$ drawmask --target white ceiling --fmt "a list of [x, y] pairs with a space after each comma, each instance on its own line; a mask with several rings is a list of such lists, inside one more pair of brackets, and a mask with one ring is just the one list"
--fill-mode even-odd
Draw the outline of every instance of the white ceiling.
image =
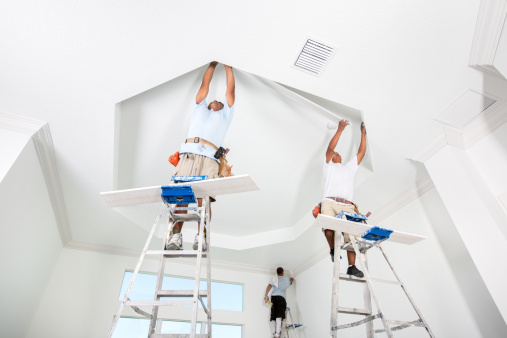
[[[284, 89], [272, 89], [278, 83], [302, 92], [328, 110], [362, 116], [367, 124], [372, 173], [357, 185], [355, 198], [363, 211], [377, 210], [427, 176], [423, 167], [405, 158], [442, 128], [432, 119], [469, 87], [506, 99], [506, 82], [496, 79], [486, 81], [483, 74], [467, 66], [480, 1], [397, 1], [386, 3], [375, 1], [304, 1], [278, 2], [263, 0], [254, 2], [158, 1], [7, 1], [0, 3], [0, 111], [47, 121], [50, 126], [72, 239], [79, 242], [132, 249], [141, 248], [147, 234], [143, 229], [103, 205], [98, 193], [120, 187], [165, 184], [171, 172], [166, 157], [177, 150], [179, 141], [185, 136], [188, 120], [178, 118], [189, 111], [189, 103], [195, 94], [203, 65], [213, 60], [230, 64], [237, 70], [237, 111], [226, 140], [231, 149], [230, 160], [236, 172], [251, 174], [261, 188], [260, 192], [241, 195], [241, 202], [233, 197], [225, 197], [215, 204], [213, 219], [218, 230], [240, 237], [293, 226], [305, 218], [321, 196], [322, 180], [319, 159], [332, 133], [326, 129], [326, 114], [281, 96]], [[337, 53], [322, 77], [315, 77], [290, 67], [307, 35], [339, 47]], [[284, 265], [295, 268], [316, 251], [284, 256], [301, 248], [297, 240], [290, 244], [252, 249], [236, 255], [238, 261], [259, 266], [273, 266], [273, 256], [285, 257]], [[357, 143], [356, 124], [345, 133], [341, 146], [344, 152], [350, 139]], [[120, 120], [115, 119], [116, 104], [123, 101]], [[225, 215], [229, 204], [236, 206], [229, 218]], [[326, 245], [323, 237], [317, 244], [323, 251]], [[225, 260], [232, 255], [230, 250], [219, 257]], [[286, 175], [284, 180], [276, 180], [275, 174]], [[268, 164], [259, 163], [264, 153]], [[115, 145], [119, 127], [122, 133]], [[164, 119], [156, 124], [158, 115]]]

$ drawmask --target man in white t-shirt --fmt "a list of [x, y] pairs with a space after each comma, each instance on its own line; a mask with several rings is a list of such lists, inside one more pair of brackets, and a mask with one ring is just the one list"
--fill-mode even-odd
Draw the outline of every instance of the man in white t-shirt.
[[[342, 211], [347, 211], [355, 213], [359, 213], [356, 205], [352, 202], [353, 198], [354, 179], [357, 169], [365, 154], [366, 150], [366, 131], [363, 123], [361, 123], [361, 143], [357, 155], [345, 164], [342, 164], [342, 159], [340, 154], [334, 150], [344, 129], [350, 122], [342, 119], [335, 134], [329, 143], [324, 160], [324, 173], [325, 183], [323, 200], [321, 204], [321, 213], [330, 216], [334, 217]], [[347, 251], [347, 255], [349, 266], [346, 273], [358, 277], [363, 277], [363, 272], [356, 268], [355, 264], [356, 254], [352, 251]], [[326, 229], [324, 232], [330, 248], [331, 259], [334, 261], [335, 250], [334, 245], [334, 231]], [[345, 243], [350, 242], [349, 234], [343, 233]]]
[[[226, 73], [227, 86], [225, 95], [225, 99], [223, 103], [215, 100], [208, 104], [206, 100], [213, 74], [218, 62], [211, 62], [204, 74], [202, 82], [194, 102], [187, 139], [181, 146], [178, 164], [173, 172], [173, 176], [194, 176], [207, 175], [209, 179], [219, 178], [219, 160], [215, 158], [215, 154], [222, 145], [234, 114], [235, 90], [235, 80], [232, 67], [224, 65]], [[178, 250], [182, 249], [182, 237], [181, 230], [184, 222], [179, 222], [174, 227], [171, 235], [167, 241], [166, 246], [166, 250]], [[198, 241], [197, 234], [194, 240], [193, 249], [197, 251]], [[198, 199], [199, 206], [202, 206], [202, 199]], [[203, 250], [207, 250], [205, 241], [203, 245]], [[186, 211], [177, 211], [174, 213], [186, 213]], [[200, 223], [197, 228], [200, 229]]]

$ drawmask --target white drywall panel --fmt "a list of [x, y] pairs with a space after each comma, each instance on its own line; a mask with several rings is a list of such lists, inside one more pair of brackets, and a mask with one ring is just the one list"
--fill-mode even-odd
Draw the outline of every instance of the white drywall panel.
[[12, 166], [14, 162], [24, 148], [27, 143], [30, 139], [30, 135], [19, 133], [12, 131], [7, 130], [0, 128], [0, 143], [1, 147], [0, 158], [0, 183], [4, 177]]
[[[110, 328], [111, 321], [119, 306], [118, 298], [125, 270], [133, 270], [138, 258], [69, 249], [63, 249], [49, 284], [38, 307], [37, 313], [30, 327], [27, 338], [43, 337], [66, 338], [101, 338], [106, 336]], [[261, 336], [270, 336], [269, 325], [269, 307], [263, 303], [264, 292], [271, 276], [216, 268], [212, 270], [212, 279], [244, 284], [244, 312], [237, 312], [213, 310], [214, 321], [226, 323], [244, 323], [244, 338], [255, 338]], [[193, 276], [194, 265], [168, 263], [167, 274], [183, 276]], [[177, 307], [166, 312], [175, 319], [188, 320], [187, 311]], [[155, 272], [158, 267], [158, 260], [147, 260], [141, 270], [147, 272]], [[289, 292], [289, 305], [295, 306], [292, 296]], [[132, 316], [134, 312], [126, 312]]]
[[497, 195], [507, 191], [507, 122], [486, 136], [466, 150], [470, 158], [493, 194]]
[[[442, 226], [441, 222], [448, 226], [450, 221], [435, 190], [433, 189], [378, 225], [388, 228], [391, 227], [400, 228], [429, 238], [411, 246], [386, 243], [384, 247], [398, 272], [436, 336], [445, 337], [489, 337], [485, 334], [482, 334], [466, 302], [467, 294], [463, 294], [451, 268], [454, 262], [447, 259], [433, 229], [436, 226]], [[329, 324], [331, 300], [332, 265], [328, 256], [324, 260], [297, 276], [298, 283], [297, 298], [300, 320], [305, 326], [302, 337], [324, 337], [329, 335]], [[392, 319], [411, 320], [416, 319], [415, 314], [398, 286], [375, 283], [380, 300], [387, 316]], [[362, 288], [356, 283], [340, 282], [340, 306], [362, 307]], [[389, 279], [393, 278], [385, 262], [378, 252], [372, 249], [369, 255], [370, 271], [374, 277]], [[396, 333], [396, 337], [428, 337], [424, 328], [409, 328]], [[340, 331], [340, 337], [353, 337], [364, 336], [364, 326]], [[358, 316], [340, 315], [340, 323], [356, 321]], [[346, 259], [341, 260], [341, 272], [346, 270]], [[381, 323], [375, 323], [376, 327], [380, 327]]]
[[0, 337], [24, 337], [27, 330], [27, 325], [34, 315], [62, 247], [61, 240], [43, 175], [33, 143], [29, 141], [21, 152], [0, 184], [0, 264], [1, 268], [0, 289], [2, 304], [0, 308]]

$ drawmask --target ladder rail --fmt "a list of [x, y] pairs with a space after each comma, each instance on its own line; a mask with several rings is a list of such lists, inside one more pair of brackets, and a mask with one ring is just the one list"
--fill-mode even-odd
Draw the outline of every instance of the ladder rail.
[[351, 241], [355, 252], [356, 252], [356, 258], [359, 258], [359, 261], [363, 270], [364, 275], [369, 289], [376, 306], [387, 335], [388, 337], [392, 338], [393, 335], [389, 326], [385, 318], [380, 302], [377, 297], [372, 284], [371, 278], [368, 271], [366, 263], [363, 257], [360, 252], [354, 236], [350, 236]]
[[[211, 267], [210, 244], [210, 236], [211, 232], [210, 229], [211, 215], [210, 208], [211, 208], [209, 195], [205, 198], [206, 204], [206, 221], [205, 223], [206, 235], [205, 239], [207, 247], [206, 263], [207, 267], [206, 271], [207, 275], [207, 307], [209, 312], [207, 320], [208, 334], [209, 337], [212, 337], [212, 315], [211, 292]], [[204, 333], [203, 328], [201, 333]], [[204, 326], [203, 324], [200, 325]]]
[[198, 251], [195, 272], [194, 288], [194, 292], [192, 304], [192, 312], [191, 323], [190, 338], [195, 338], [196, 332], [197, 321], [198, 307], [198, 298], [200, 286], [201, 260], [202, 262], [202, 244], [203, 238], [202, 233], [204, 230], [204, 226], [206, 214], [206, 200], [202, 198], [202, 204], [204, 204], [203, 210], [201, 212], [201, 216], [200, 229], [198, 233]]
[[122, 312], [128, 300], [130, 292], [132, 288], [135, 279], [139, 271], [145, 255], [160, 219], [165, 212], [167, 211], [166, 206], [162, 204], [161, 208], [153, 225], [146, 242], [142, 252], [139, 258], [134, 271], [130, 282], [125, 293], [123, 301], [122, 301], [118, 310], [113, 320], [112, 326], [108, 335], [108, 338], [111, 338], [113, 334]]
[[380, 243], [376, 245], [382, 253], [387, 262], [390, 267], [403, 290], [422, 323], [423, 323], [425, 328], [430, 336], [430, 337], [434, 338], [435, 337], [426, 321], [423, 317], [421, 312], [415, 303], [415, 302], [409, 293], [405, 285], [401, 280], [401, 279], [395, 269], [382, 247]]
[[[333, 277], [331, 307], [331, 320], [330, 327], [333, 328], [338, 326], [338, 308], [339, 290], [340, 268], [340, 247], [341, 233], [337, 231], [334, 231], [334, 246], [335, 250], [334, 252], [333, 273]], [[337, 337], [337, 330], [331, 330], [331, 337]]]
[[[363, 303], [364, 309], [366, 309], [370, 314], [372, 313], [371, 294], [370, 290], [368, 287], [367, 283], [363, 283]], [[365, 321], [366, 327], [366, 334], [367, 338], [371, 338], [375, 337], [375, 334], [373, 325], [372, 321], [367, 321], [366, 323]], [[366, 251], [362, 252], [361, 253], [361, 258], [365, 263], [366, 268], [368, 269], [368, 263], [366, 255]]]

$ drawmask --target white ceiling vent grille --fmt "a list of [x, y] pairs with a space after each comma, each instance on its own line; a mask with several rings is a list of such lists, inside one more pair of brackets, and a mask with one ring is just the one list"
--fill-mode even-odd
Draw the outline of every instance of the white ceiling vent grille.
[[468, 89], [456, 100], [434, 119], [436, 120], [453, 127], [461, 129], [473, 120], [497, 101], [497, 98], [493, 97], [494, 96], [484, 94], [472, 89]]
[[308, 73], [316, 76], [320, 76], [327, 66], [335, 53], [336, 49], [335, 47], [327, 43], [324, 43], [312, 38], [308, 38], [301, 50], [299, 54], [293, 64], [293, 67]]

